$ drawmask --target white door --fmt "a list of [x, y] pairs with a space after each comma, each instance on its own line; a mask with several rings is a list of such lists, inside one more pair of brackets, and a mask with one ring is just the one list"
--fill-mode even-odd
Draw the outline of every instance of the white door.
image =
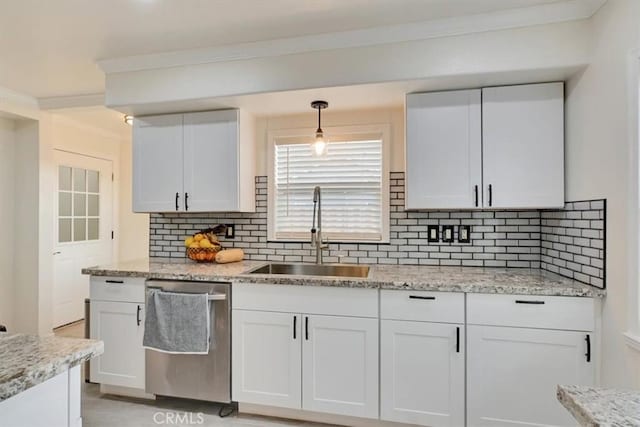
[[572, 426], [577, 423], [556, 399], [556, 388], [558, 384], [593, 385], [595, 360], [587, 361], [587, 334], [582, 332], [468, 325], [467, 392], [468, 426]]
[[79, 320], [84, 317], [84, 299], [89, 297], [89, 276], [81, 274], [81, 269], [86, 267], [111, 263], [113, 254], [112, 227], [113, 204], [112, 195], [112, 161], [56, 150], [54, 154], [58, 177], [54, 187], [56, 192], [54, 212], [54, 255], [53, 304], [53, 323], [55, 327]]
[[238, 143], [239, 139], [238, 130], [238, 110], [226, 110], [184, 114], [184, 174], [185, 210], [196, 212], [227, 211], [235, 211], [239, 210], [238, 199]]
[[297, 409], [301, 409], [301, 314], [254, 311], [232, 310], [232, 397], [234, 401]]
[[306, 315], [304, 319], [303, 362], [303, 409], [312, 411], [367, 418], [378, 418], [379, 385], [378, 380], [378, 319], [349, 317]]
[[564, 206], [564, 94], [563, 83], [550, 83], [487, 88], [482, 90], [483, 180], [485, 191], [485, 207], [502, 208], [539, 208]]
[[481, 90], [467, 90], [446, 92], [411, 94], [406, 97], [406, 209], [446, 209], [476, 208], [482, 206], [481, 137]]
[[184, 210], [183, 189], [183, 114], [137, 117], [134, 121], [133, 134], [133, 212], [172, 212]]
[[396, 422], [437, 427], [457, 427], [465, 424], [465, 368], [464, 325], [388, 320], [381, 320], [381, 419]]
[[112, 302], [91, 300], [91, 311], [90, 334], [93, 339], [98, 339], [104, 342], [104, 353], [91, 361], [90, 370], [91, 380], [97, 383], [141, 389], [145, 389], [145, 351], [142, 346], [144, 330], [144, 304], [121, 302]]

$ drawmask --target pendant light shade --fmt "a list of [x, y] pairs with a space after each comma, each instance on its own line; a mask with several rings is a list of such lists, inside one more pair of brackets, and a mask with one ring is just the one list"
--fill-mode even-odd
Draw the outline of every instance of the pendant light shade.
[[327, 141], [325, 137], [324, 133], [321, 127], [321, 110], [328, 108], [328, 102], [319, 100], [311, 102], [311, 107], [318, 110], [318, 127], [316, 131], [314, 144], [313, 142], [312, 146], [313, 150], [313, 154], [317, 156], [321, 156], [326, 155], [327, 151]]

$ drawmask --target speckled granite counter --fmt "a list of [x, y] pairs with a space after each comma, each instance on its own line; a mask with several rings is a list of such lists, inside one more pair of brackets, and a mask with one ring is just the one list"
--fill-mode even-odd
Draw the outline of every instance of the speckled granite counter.
[[41, 337], [29, 335], [0, 333], [0, 402], [5, 400], [45, 381], [83, 362], [103, 353], [105, 347], [101, 341], [56, 337]]
[[99, 276], [143, 277], [153, 279], [209, 281], [225, 281], [229, 282], [316, 286], [350, 287], [442, 291], [456, 292], [564, 296], [603, 297], [606, 291], [541, 270], [494, 268], [407, 266], [372, 265], [367, 278], [355, 278], [287, 275], [255, 274], [247, 273], [266, 264], [262, 261], [246, 261], [228, 264], [200, 264], [185, 260], [153, 260], [145, 259], [141, 260], [83, 269], [83, 273]]
[[640, 391], [620, 390], [581, 386], [571, 386], [559, 385], [557, 391], [557, 398], [562, 404], [582, 426], [598, 427], [619, 426], [640, 426]]

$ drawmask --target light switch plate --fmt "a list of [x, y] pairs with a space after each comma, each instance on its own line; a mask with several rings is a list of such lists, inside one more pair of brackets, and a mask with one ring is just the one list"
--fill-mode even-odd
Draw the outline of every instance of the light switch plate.
[[458, 228], [458, 242], [461, 243], [470, 243], [471, 239], [470, 240], [471, 226], [469, 225], [460, 225]]
[[442, 241], [447, 243], [451, 243], [454, 242], [454, 226], [452, 225], [444, 225], [442, 229]]

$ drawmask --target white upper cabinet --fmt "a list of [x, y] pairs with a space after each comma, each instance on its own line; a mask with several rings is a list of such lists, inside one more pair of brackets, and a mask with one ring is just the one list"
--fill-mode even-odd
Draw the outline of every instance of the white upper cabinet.
[[175, 211], [179, 205], [182, 191], [183, 149], [183, 114], [135, 118], [133, 133], [133, 211], [138, 212], [162, 212]]
[[487, 88], [480, 90], [472, 90], [413, 94], [407, 95], [406, 113], [406, 209], [543, 208], [560, 207], [564, 206], [564, 87], [562, 82]]
[[252, 118], [237, 110], [221, 110], [208, 112], [142, 117], [134, 119], [133, 145], [134, 149], [133, 162], [134, 177], [133, 196], [133, 211], [138, 212], [190, 212], [255, 211], [254, 178], [255, 170], [254, 145], [255, 137]]
[[406, 123], [406, 209], [470, 209], [482, 206], [481, 195], [482, 182], [481, 157], [481, 90], [472, 90], [414, 94], [407, 95]]
[[539, 208], [564, 206], [564, 88], [563, 83], [537, 84], [486, 88], [482, 90], [483, 105], [482, 109], [483, 169], [486, 206], [493, 208]]
[[208, 112], [188, 114], [184, 116], [184, 183], [185, 201], [189, 211], [207, 211], [213, 206], [218, 210], [238, 210], [239, 187], [238, 164], [239, 157], [238, 142], [237, 109], [219, 112]]

